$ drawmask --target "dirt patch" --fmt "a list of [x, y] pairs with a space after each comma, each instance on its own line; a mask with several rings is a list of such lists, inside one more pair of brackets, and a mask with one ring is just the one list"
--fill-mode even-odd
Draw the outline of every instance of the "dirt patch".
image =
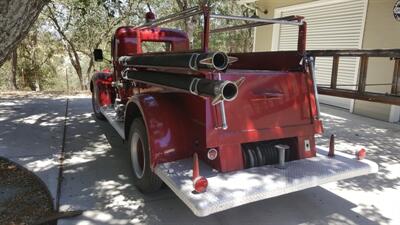
[[[31, 172], [15, 163], [0, 157], [0, 224], [4, 225], [25, 224], [34, 224], [45, 216], [51, 214], [53, 211], [53, 205], [51, 196], [47, 188], [39, 178]], [[43, 223], [46, 224], [56, 224], [54, 223]]]

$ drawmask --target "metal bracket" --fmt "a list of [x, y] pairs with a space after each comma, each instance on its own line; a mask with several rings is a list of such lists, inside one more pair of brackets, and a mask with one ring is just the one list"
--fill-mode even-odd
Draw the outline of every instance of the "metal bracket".
[[129, 67], [125, 69], [124, 69], [121, 74], [122, 74], [122, 78], [127, 80], [131, 80], [133, 79], [129, 79], [127, 76], [127, 73], [130, 71], [138, 71], [134, 68], [129, 68]]
[[285, 165], [285, 151], [290, 149], [291, 148], [287, 145], [282, 145], [278, 144], [280, 145], [275, 145], [275, 147], [279, 152], [279, 163], [276, 167], [280, 169], [284, 169], [286, 168]]
[[[227, 121], [226, 116], [225, 108], [223, 99], [222, 101], [220, 101], [219, 105], [220, 109], [221, 121], [221, 128], [224, 130], [228, 129]], [[222, 80], [221, 73], [218, 73], [218, 80]]]
[[124, 84], [118, 81], [114, 81], [116, 82], [112, 82], [111, 85], [113, 88], [121, 88], [125, 85]]
[[189, 86], [189, 90], [191, 94], [196, 95], [198, 95], [198, 87], [197, 87], [200, 80], [199, 78], [193, 78]]
[[306, 69], [308, 68], [310, 76], [311, 76], [313, 83], [315, 99], [315, 102], [317, 110], [317, 118], [315, 119], [319, 119], [320, 117], [320, 111], [319, 98], [317, 86], [316, 82], [315, 71], [315, 62], [314, 57], [310, 56], [306, 56], [304, 60], [306, 68]]
[[191, 55], [189, 62], [189, 68], [196, 71], [198, 70], [197, 64], [197, 60], [200, 54], [196, 53], [195, 53]]

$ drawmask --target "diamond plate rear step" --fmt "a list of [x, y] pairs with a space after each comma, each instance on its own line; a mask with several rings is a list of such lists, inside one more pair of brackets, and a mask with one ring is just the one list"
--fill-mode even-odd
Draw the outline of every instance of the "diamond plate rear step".
[[287, 169], [279, 169], [272, 165], [247, 169], [228, 173], [220, 173], [210, 167], [204, 163], [200, 162], [200, 174], [208, 179], [209, 185], [206, 192], [202, 193], [193, 193], [192, 174], [193, 160], [190, 158], [177, 161], [160, 164], [155, 168], [155, 172], [196, 215], [201, 217], [242, 205], [285, 194], [313, 187], [330, 182], [331, 182], [378, 172], [378, 164], [368, 160], [356, 160], [355, 156], [343, 153], [337, 152], [334, 158], [327, 157], [327, 149], [318, 147], [318, 152], [317, 157], [288, 162], [286, 163]]

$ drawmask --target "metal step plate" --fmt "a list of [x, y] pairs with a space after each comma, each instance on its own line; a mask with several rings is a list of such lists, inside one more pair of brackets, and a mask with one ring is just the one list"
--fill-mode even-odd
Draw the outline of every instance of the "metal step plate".
[[124, 125], [124, 121], [118, 121], [117, 119], [117, 115], [114, 109], [110, 107], [100, 107], [100, 110], [102, 113], [104, 115], [111, 125], [118, 133], [121, 137], [123, 139], [125, 139]]
[[356, 160], [355, 156], [337, 152], [334, 158], [327, 157], [327, 149], [322, 148], [318, 148], [318, 152], [317, 157], [306, 159], [288, 162], [285, 169], [279, 169], [272, 165], [247, 169], [228, 173], [219, 173], [204, 163], [200, 162], [200, 174], [208, 179], [209, 185], [206, 192], [202, 193], [193, 193], [192, 174], [193, 161], [191, 158], [167, 163], [160, 164], [155, 168], [155, 172], [197, 216], [201, 217], [242, 205], [253, 202], [313, 187], [326, 183], [345, 179], [377, 172], [378, 168], [377, 164], [368, 160]]

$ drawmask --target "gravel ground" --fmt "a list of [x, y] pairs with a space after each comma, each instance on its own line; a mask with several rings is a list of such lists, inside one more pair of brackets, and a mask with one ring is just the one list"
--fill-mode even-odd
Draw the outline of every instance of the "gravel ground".
[[0, 224], [4, 225], [23, 224], [33, 224], [42, 218], [50, 214], [53, 210], [52, 199], [49, 192], [46, 187], [37, 176], [20, 166], [10, 161], [0, 157]]

